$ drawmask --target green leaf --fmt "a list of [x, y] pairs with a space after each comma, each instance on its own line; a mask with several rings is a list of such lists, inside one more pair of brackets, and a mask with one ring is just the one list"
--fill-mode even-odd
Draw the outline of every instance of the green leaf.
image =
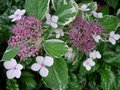
[[109, 15], [109, 8], [106, 8], [101, 11], [103, 14], [104, 15]]
[[22, 77], [20, 79], [25, 86], [26, 87], [28, 87], [25, 89], [29, 89], [27, 88], [31, 89], [35, 88], [37, 84], [34, 78], [34, 75], [31, 73], [26, 71], [22, 73]]
[[116, 90], [114, 89], [115, 87], [115, 77], [113, 72], [109, 69], [105, 69], [101, 71], [101, 85], [103, 89], [104, 90]]
[[11, 80], [7, 79], [7, 88], [6, 86], [7, 90], [20, 90], [19, 87], [19, 85], [18, 85], [16, 80], [14, 79]]
[[68, 86], [66, 90], [82, 90], [83, 86], [76, 82], [72, 81], [71, 80], [68, 84]]
[[10, 60], [15, 57], [19, 49], [19, 47], [13, 48], [15, 47], [9, 46], [8, 46], [2, 58], [2, 60], [6, 61], [9, 60]]
[[116, 8], [117, 4], [118, 6], [119, 0], [103, 0], [106, 2], [111, 6], [114, 8]]
[[56, 14], [59, 18], [58, 21], [58, 25], [63, 25], [63, 26], [67, 24], [68, 24], [75, 19], [77, 12], [76, 8], [72, 5], [70, 4], [65, 4], [67, 5], [63, 5], [56, 11], [55, 16]]
[[76, 0], [69, 0], [68, 4], [69, 4], [73, 5], [78, 11], [79, 6], [78, 5], [75, 1]]
[[32, 15], [39, 19], [43, 19], [49, 8], [49, 6], [50, 0], [26, 0], [25, 6], [26, 12], [30, 15]]
[[117, 29], [118, 25], [120, 21], [119, 18], [116, 17], [111, 15], [106, 15], [104, 16], [102, 17], [104, 18], [97, 19], [98, 21], [106, 31], [107, 32], [109, 33], [110, 32]]
[[103, 53], [103, 59], [105, 62], [110, 64], [118, 68], [120, 68], [120, 52], [106, 51]]
[[116, 74], [116, 89], [114, 90], [119, 90], [120, 88], [120, 74]]
[[44, 47], [46, 51], [49, 55], [54, 57], [57, 58], [62, 56], [67, 52], [68, 48], [69, 47], [65, 44], [66, 43], [62, 41], [57, 39], [49, 39], [51, 40], [46, 40], [44, 44]]
[[45, 78], [43, 78], [43, 79], [48, 87], [49, 87], [55, 90], [64, 90], [65, 89], [68, 82], [68, 72], [67, 65], [64, 59], [62, 58], [58, 58], [54, 60], [54, 62], [53, 66], [49, 67], [48, 70], [49, 68], [49, 73], [47, 77]]
[[97, 3], [95, 2], [91, 2], [87, 4], [87, 5], [90, 10], [85, 13], [89, 14], [92, 14], [92, 12], [97, 10]]
[[52, 0], [52, 4], [54, 9], [57, 10], [62, 6], [62, 5], [67, 4], [67, 1], [65, 0]]

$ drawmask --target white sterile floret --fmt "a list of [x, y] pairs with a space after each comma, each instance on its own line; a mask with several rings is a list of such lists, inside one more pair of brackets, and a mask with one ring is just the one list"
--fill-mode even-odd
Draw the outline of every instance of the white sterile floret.
[[64, 36], [64, 33], [62, 29], [57, 29], [55, 30], [56, 36], [56, 38], [60, 38], [60, 36]]
[[86, 7], [89, 7], [85, 4], [83, 4], [79, 9], [79, 10], [84, 11], [89, 11], [90, 9]]
[[101, 39], [100, 35], [93, 35], [93, 37], [96, 43], [97, 42], [98, 43]]
[[90, 52], [89, 56], [91, 57], [89, 58], [96, 59], [96, 58], [99, 59], [101, 58], [101, 55], [99, 51], [94, 50], [93, 52]]
[[13, 22], [17, 20], [20, 20], [24, 14], [25, 14], [26, 10], [22, 10], [18, 9], [14, 12], [15, 13], [8, 17], [12, 19], [12, 23]]
[[74, 53], [72, 48], [69, 48], [67, 54], [66, 52], [65, 57], [69, 59], [69, 60], [73, 60], [75, 56], [75, 53]]
[[83, 62], [83, 66], [87, 69], [85, 70], [89, 70], [87, 71], [91, 70], [91, 66], [94, 66], [95, 64], [95, 62], [90, 58], [87, 59], [87, 60]]
[[20, 78], [21, 74], [21, 69], [22, 71], [23, 67], [21, 64], [17, 64], [16, 60], [14, 59], [9, 60], [11, 61], [5, 61], [4, 64], [3, 64], [6, 69], [8, 69], [8, 71], [6, 73], [8, 79], [13, 79], [14, 77], [19, 78]]
[[59, 26], [57, 24], [58, 20], [58, 16], [51, 16], [48, 12], [46, 15], [46, 21], [47, 19], [46, 24], [51, 25], [51, 27], [56, 28]]
[[92, 12], [94, 17], [99, 18], [103, 18], [103, 14], [102, 13], [98, 13], [94, 11]]
[[53, 58], [52, 58], [48, 56], [44, 57], [41, 56], [37, 56], [36, 58], [36, 62], [38, 63], [34, 63], [31, 67], [32, 70], [35, 71], [39, 71], [39, 74], [43, 77], [47, 77], [47, 76], [49, 72], [47, 68], [44, 66], [49, 66], [49, 67], [53, 65], [54, 61]]
[[111, 44], [115, 45], [116, 44], [116, 40], [120, 39], [120, 35], [119, 34], [115, 34], [115, 32], [114, 31], [110, 32], [109, 36], [110, 34], [109, 38], [109, 42], [111, 42]]

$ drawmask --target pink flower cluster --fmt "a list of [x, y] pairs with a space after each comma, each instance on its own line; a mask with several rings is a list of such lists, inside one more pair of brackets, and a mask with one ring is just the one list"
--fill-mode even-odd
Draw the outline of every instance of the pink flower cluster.
[[27, 56], [28, 57], [29, 55], [29, 57], [37, 55], [39, 50], [41, 47], [40, 43], [41, 41], [41, 36], [42, 32], [41, 21], [37, 19], [36, 20], [33, 16], [25, 17], [27, 16], [23, 16], [22, 19], [18, 20], [16, 25], [13, 26], [13, 33], [14, 35], [9, 39], [8, 44], [14, 47], [19, 46], [20, 48], [20, 49], [17, 54], [19, 57], [20, 55], [21, 60], [25, 60]]
[[100, 35], [105, 32], [104, 28], [103, 30], [100, 24], [96, 22], [88, 22], [84, 20], [80, 17], [77, 17], [71, 26], [72, 29], [70, 33], [70, 37], [72, 40], [73, 46], [78, 46], [80, 50], [81, 51], [85, 53], [86, 54], [88, 54], [91, 50], [95, 48], [96, 43], [94, 39], [93, 38], [94, 33], [95, 34]]

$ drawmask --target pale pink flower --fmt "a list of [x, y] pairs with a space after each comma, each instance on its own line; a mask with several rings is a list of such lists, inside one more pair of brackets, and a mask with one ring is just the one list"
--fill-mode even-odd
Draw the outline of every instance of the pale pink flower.
[[120, 39], [120, 35], [119, 34], [115, 34], [114, 30], [113, 32], [112, 30], [109, 35], [110, 35], [109, 40], [110, 43], [111, 41], [111, 44], [115, 45], [116, 44], [116, 40]]
[[20, 78], [21, 74], [21, 69], [22, 71], [23, 67], [21, 64], [17, 64], [16, 60], [14, 59], [9, 60], [11, 61], [5, 61], [4, 63], [4, 67], [8, 70], [6, 74], [7, 74], [7, 78], [9, 79], [13, 79], [14, 77], [19, 78]]
[[47, 18], [46, 24], [51, 25], [51, 27], [56, 28], [58, 27], [57, 23], [58, 21], [58, 16], [51, 16], [48, 12], [46, 15], [46, 20]]
[[83, 4], [79, 9], [79, 10], [84, 11], [89, 11], [90, 10], [86, 4]]
[[57, 29], [55, 30], [56, 36], [56, 38], [61, 38], [59, 37], [64, 36], [64, 33], [62, 29]]
[[101, 39], [100, 35], [93, 35], [93, 37], [96, 43], [97, 42], [98, 43]]
[[65, 57], [69, 59], [69, 60], [73, 60], [75, 56], [75, 53], [74, 53], [72, 48], [69, 48], [67, 54], [66, 52]]
[[20, 20], [24, 14], [25, 14], [26, 10], [22, 10], [18, 9], [14, 12], [15, 13], [8, 17], [12, 19], [12, 23], [13, 22], [17, 20]]
[[87, 71], [91, 70], [91, 67], [95, 65], [95, 62], [90, 58], [87, 59], [87, 60], [83, 62], [83, 66], [87, 69], [85, 70], [89, 70]]
[[91, 57], [89, 58], [96, 59], [96, 58], [99, 59], [101, 58], [101, 55], [99, 51], [94, 50], [93, 52], [90, 52], [89, 56]]
[[99, 18], [103, 18], [103, 14], [102, 13], [98, 13], [94, 11], [95, 12], [92, 12], [94, 17]]
[[47, 77], [47, 76], [49, 72], [47, 68], [46, 67], [46, 66], [50, 66], [49, 67], [53, 65], [54, 61], [53, 58], [52, 58], [48, 56], [45, 57], [39, 56], [37, 57], [36, 58], [36, 62], [38, 63], [34, 63], [31, 67], [32, 70], [35, 71], [39, 71], [39, 74], [43, 77]]

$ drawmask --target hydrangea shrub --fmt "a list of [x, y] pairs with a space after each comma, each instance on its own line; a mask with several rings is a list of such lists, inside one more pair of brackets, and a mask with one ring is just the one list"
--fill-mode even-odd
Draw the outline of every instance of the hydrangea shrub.
[[[24, 9], [20, 9], [18, 8], [14, 11], [12, 15], [9, 15], [9, 19], [13, 23], [12, 30], [13, 35], [9, 39], [7, 42], [8, 43], [8, 47], [4, 53], [2, 60], [4, 66], [6, 70], [6, 75], [8, 79], [19, 78], [23, 77], [22, 75], [28, 66], [23, 63], [29, 62], [29, 59], [32, 59], [32, 63], [29, 64], [29, 70], [36, 71], [36, 73], [39, 73], [39, 77], [42, 77], [43, 83], [49, 88], [56, 90], [81, 90], [84, 85], [85, 81], [88, 81], [84, 78], [83, 80], [79, 78], [79, 83], [76, 79], [76, 75], [78, 77], [86, 74], [85, 77], [93, 73], [98, 72], [101, 77], [101, 87], [96, 86], [93, 90], [117, 90], [114, 84], [115, 80], [115, 76], [110, 65], [112, 61], [113, 66], [116, 66], [117, 59], [109, 60], [111, 61], [105, 59], [111, 59], [108, 57], [116, 58], [120, 58], [109, 51], [106, 54], [104, 50], [105, 45], [115, 46], [115, 45], [119, 47], [118, 43], [120, 38], [120, 35], [116, 31], [119, 26], [120, 20], [116, 16], [108, 15], [104, 15], [104, 13], [97, 11], [97, 2], [81, 3], [77, 3], [73, 0], [26, 0]], [[79, 88], [75, 89], [72, 89], [71, 83], [73, 83]], [[91, 82], [90, 85], [91, 85], [95, 82]], [[116, 52], [120, 52], [118, 49]], [[75, 69], [77, 71], [74, 71], [74, 67]], [[89, 80], [92, 77], [90, 76]], [[72, 76], [73, 82], [71, 79]], [[73, 69], [69, 69], [73, 67]], [[94, 79], [96, 79], [96, 75]], [[76, 80], [75, 83], [74, 79]]]

